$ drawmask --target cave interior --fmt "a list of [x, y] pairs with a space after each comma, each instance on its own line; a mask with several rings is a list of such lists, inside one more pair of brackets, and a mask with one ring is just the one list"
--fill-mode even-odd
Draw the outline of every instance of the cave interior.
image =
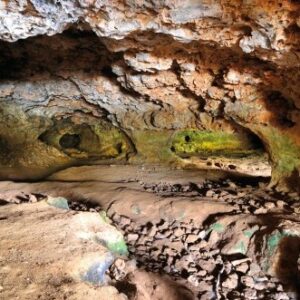
[[266, 4], [236, 4], [241, 1], [222, 1], [198, 1], [113, 1], [100, 9], [96, 1], [80, 1], [80, 8], [68, 11], [76, 1], [32, 1], [17, 1], [0, 1], [0, 299], [68, 299], [139, 300], [300, 299], [300, 116], [299, 1], [270, 1]]

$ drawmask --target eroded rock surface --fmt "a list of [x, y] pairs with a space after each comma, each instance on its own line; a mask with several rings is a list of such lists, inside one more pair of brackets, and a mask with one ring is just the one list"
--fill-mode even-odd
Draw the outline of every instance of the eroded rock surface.
[[[187, 161], [171, 151], [173, 135], [184, 130], [217, 132], [221, 131], [236, 135], [241, 141], [256, 136], [272, 162], [272, 182], [282, 188], [297, 188], [299, 181], [300, 150], [299, 131], [299, 2], [290, 0], [261, 2], [256, 1], [153, 1], [68, 1], [44, 2], [32, 1], [0, 1], [1, 77], [1, 129], [0, 134], [2, 177], [18, 179], [40, 178], [53, 171], [71, 165], [108, 159], [137, 163], [165, 163], [183, 167], [203, 168], [203, 163], [194, 159], [203, 156], [203, 151], [191, 153]], [[66, 142], [73, 147], [67, 151], [57, 144], [62, 134], [73, 135], [90, 142], [80, 146], [79, 140]], [[249, 168], [253, 174], [266, 176], [266, 158], [258, 171]], [[106, 130], [119, 132], [114, 140], [103, 140]], [[204, 156], [216, 155], [213, 146]], [[99, 145], [97, 138], [102, 140], [102, 151], [94, 150]], [[221, 162], [224, 152], [218, 153]], [[244, 172], [243, 166], [239, 171]]]
[[[105, 246], [95, 240], [96, 235], [103, 235], [108, 229], [111, 235], [115, 233], [104, 225], [97, 213], [78, 213], [50, 206], [44, 201], [27, 203], [19, 205], [11, 204], [0, 207], [1, 230], [0, 269], [0, 298], [5, 299], [81, 299], [86, 298], [90, 299], [123, 300], [128, 298], [111, 286], [99, 286], [104, 278], [101, 273], [101, 264], [108, 258], [112, 260], [111, 254]], [[100, 272], [93, 277], [93, 268], [96, 264]], [[98, 283], [98, 286], [91, 286], [91, 283]]]
[[299, 195], [290, 190], [300, 191], [300, 91], [299, 87], [300, 75], [300, 3], [295, 0], [246, 1], [212, 0], [112, 0], [65, 0], [51, 1], [29, 0], [0, 0], [0, 180], [39, 181], [30, 182], [0, 181], [0, 296], [9, 299], [138, 299], [202, 299], [295, 299], [299, 296], [300, 260]]

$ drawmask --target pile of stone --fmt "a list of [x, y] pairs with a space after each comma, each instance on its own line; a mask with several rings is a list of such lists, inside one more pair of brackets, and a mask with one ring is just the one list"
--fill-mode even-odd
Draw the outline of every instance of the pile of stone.
[[72, 201], [68, 201], [69, 207], [71, 210], [80, 211], [98, 212], [102, 211], [103, 210], [99, 205], [88, 202]]
[[[137, 223], [129, 217], [115, 213], [111, 217], [114, 223], [123, 233], [130, 255], [129, 266], [134, 265], [149, 272], [166, 274], [189, 287], [194, 292], [198, 299], [267, 299], [293, 299], [293, 294], [284, 293], [282, 284], [275, 278], [271, 277], [263, 272], [258, 265], [245, 255], [237, 255], [229, 256], [223, 255], [216, 244], [215, 248], [210, 241], [209, 223], [202, 228], [192, 220], [183, 222], [175, 221], [170, 222], [163, 220], [156, 222]], [[296, 212], [299, 206], [299, 197], [295, 194], [279, 193], [263, 184], [259, 186], [241, 184], [228, 180], [221, 182], [215, 182], [205, 181], [200, 184], [191, 183], [187, 185], [176, 184], [172, 185], [168, 184], [144, 185], [146, 191], [153, 192], [166, 197], [183, 197], [198, 199], [209, 199], [222, 202], [234, 207], [234, 214], [249, 214], [258, 215], [277, 211]], [[110, 270], [110, 277], [115, 280], [123, 281], [128, 271], [128, 263], [118, 259]], [[69, 205], [71, 209], [85, 211], [101, 211], [100, 207], [92, 204], [73, 200]]]
[[47, 196], [43, 194], [37, 193], [28, 193], [16, 191], [15, 192], [11, 191], [9, 192], [0, 193], [0, 205], [11, 204], [12, 204], [33, 203], [44, 200], [48, 197]]
[[174, 197], [178, 196], [191, 197], [199, 197], [227, 203], [228, 204], [234, 206], [236, 213], [262, 214], [277, 210], [288, 213], [299, 212], [300, 210], [300, 197], [297, 193], [293, 192], [288, 193], [284, 192], [280, 192], [268, 187], [268, 185], [263, 183], [247, 184], [239, 183], [228, 179], [223, 181], [215, 182], [207, 180], [199, 184], [191, 183], [183, 185], [181, 184], [165, 184], [161, 183], [157, 184], [143, 184], [144, 189], [149, 192], [153, 192], [166, 197]]
[[[201, 225], [195, 223], [195, 220], [186, 218], [182, 221], [169, 221], [165, 219], [143, 222], [133, 220], [133, 216], [120, 215], [120, 212], [114, 212], [110, 217], [115, 225], [123, 234], [128, 247], [129, 255], [129, 261], [125, 262], [119, 259], [114, 264], [110, 270], [110, 277], [115, 280], [122, 281], [128, 272], [136, 267], [155, 273], [166, 274], [175, 280], [183, 284], [193, 291], [198, 299], [274, 299], [278, 300], [297, 299], [293, 293], [286, 293], [283, 289], [283, 285], [275, 278], [265, 274], [257, 264], [244, 254], [226, 255], [221, 251], [223, 240], [212, 242], [211, 226], [217, 220], [213, 219]], [[222, 182], [215, 182], [205, 181], [201, 184], [191, 183], [186, 185], [178, 184], [169, 184], [143, 185], [146, 191], [156, 193], [163, 197], [181, 197], [190, 198], [194, 201], [209, 200], [216, 202], [221, 202], [234, 207], [229, 216], [244, 214], [249, 215], [258, 215], [283, 213], [296, 214], [300, 212], [300, 200], [298, 195], [293, 193], [279, 193], [263, 184], [257, 185], [247, 185], [226, 180]], [[36, 194], [15, 193], [4, 197], [6, 203], [17, 203], [35, 202], [45, 199], [46, 195]], [[73, 199], [68, 201], [68, 207], [73, 210], [80, 211], [100, 212], [102, 208], [97, 204]]]
[[118, 228], [123, 232], [131, 258], [137, 260], [137, 266], [151, 272], [155, 272], [169, 275], [174, 279], [183, 283], [195, 292], [198, 299], [278, 299], [276, 300], [292, 299], [290, 295], [286, 294], [283, 290], [283, 286], [276, 279], [264, 274], [258, 265], [254, 263], [247, 256], [231, 257], [225, 256], [221, 254], [219, 249], [215, 249], [209, 246], [208, 239], [209, 236], [203, 228], [197, 228], [192, 220], [188, 222], [169, 222], [161, 220], [157, 223], [138, 224], [127, 217], [115, 214], [112, 219]]

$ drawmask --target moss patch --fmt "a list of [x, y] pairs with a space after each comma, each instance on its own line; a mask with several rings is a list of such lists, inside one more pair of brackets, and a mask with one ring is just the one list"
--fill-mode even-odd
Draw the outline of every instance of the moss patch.
[[223, 224], [219, 223], [215, 223], [210, 226], [210, 230], [208, 231], [215, 231], [219, 233], [224, 232], [225, 229]]
[[124, 240], [120, 240], [120, 241], [113, 242], [109, 241], [105, 244], [106, 246], [113, 254], [123, 256], [127, 256], [128, 254], [128, 252], [126, 244]]
[[79, 120], [72, 117], [61, 119], [45, 114], [34, 114], [30, 112], [25, 112], [20, 106], [1, 103], [0, 108], [0, 179], [10, 178], [15, 180], [30, 179], [35, 180], [46, 176], [60, 169], [76, 165], [87, 164], [98, 161], [111, 163], [125, 159], [134, 151], [130, 141], [122, 131], [105, 120], [87, 116], [80, 116]]
[[294, 171], [300, 167], [300, 147], [294, 143], [292, 139], [286, 134], [278, 129], [270, 127], [263, 127], [257, 129], [265, 139], [273, 164], [272, 179], [273, 183], [279, 183], [286, 180]]
[[[84, 123], [82, 124], [74, 124], [68, 119], [57, 122], [52, 128], [51, 128], [43, 133], [40, 138], [41, 140], [49, 145], [54, 147], [70, 156], [70, 157], [79, 159], [84, 158], [108, 159], [113, 158], [122, 158], [129, 154], [132, 150], [129, 141], [124, 134], [117, 128], [106, 122], [100, 120], [91, 124]], [[63, 147], [61, 140], [67, 136], [71, 137], [74, 136], [78, 139], [76, 145], [72, 147]]]
[[272, 264], [272, 260], [275, 256], [276, 252], [279, 248], [280, 244], [284, 238], [289, 237], [299, 237], [299, 233], [296, 231], [293, 232], [288, 230], [283, 229], [285, 230], [276, 230], [269, 235], [265, 237], [265, 244], [266, 250], [263, 262], [263, 270], [267, 272]]
[[173, 152], [170, 149], [170, 141], [174, 131], [169, 131], [165, 130], [163, 131], [145, 130], [143, 131], [136, 131], [132, 132], [132, 138], [134, 143], [137, 150], [137, 156], [132, 159], [133, 162], [142, 163], [140, 162], [158, 163], [171, 162], [177, 159]]
[[232, 133], [229, 133], [221, 131], [213, 131], [185, 130], [175, 134], [172, 142], [171, 149], [175, 153], [180, 156], [194, 155], [211, 156], [209, 155], [231, 156], [242, 157], [254, 154], [258, 152], [254, 145], [249, 139], [241, 137]]
[[47, 201], [48, 204], [57, 208], [68, 210], [69, 210], [69, 207], [67, 199], [66, 199], [62, 197], [49, 197]]
[[106, 212], [102, 210], [99, 214], [100, 219], [101, 223], [106, 226], [104, 228], [108, 229], [109, 230], [105, 230], [98, 235], [96, 239], [98, 241], [110, 250], [110, 252], [116, 255], [124, 256], [128, 255], [128, 250], [122, 234], [115, 227], [111, 225], [111, 221], [107, 216]]

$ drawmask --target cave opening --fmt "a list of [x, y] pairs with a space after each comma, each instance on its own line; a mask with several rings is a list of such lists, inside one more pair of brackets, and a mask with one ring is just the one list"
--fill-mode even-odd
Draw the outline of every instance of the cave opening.
[[[267, 55], [258, 58], [249, 54], [259, 39], [247, 16], [243, 15], [244, 24], [235, 27], [235, 33], [240, 35], [240, 49], [201, 40], [185, 41], [164, 32], [134, 32], [123, 38], [100, 37], [85, 24], [66, 30], [59, 34], [34, 36], [15, 42], [0, 40], [0, 220], [4, 225], [0, 232], [0, 239], [4, 241], [3, 276], [0, 272], [0, 294], [4, 291], [6, 299], [14, 299], [25, 290], [32, 299], [39, 294], [41, 299], [62, 293], [66, 299], [80, 300], [87, 295], [98, 300], [100, 286], [109, 299], [145, 300], [151, 294], [156, 299], [176, 300], [243, 299], [296, 299], [299, 287], [294, 277], [300, 276], [296, 264], [299, 253], [299, 195], [284, 182], [299, 177], [300, 154], [297, 142], [298, 111], [292, 100], [296, 93], [289, 85], [283, 86], [280, 68], [272, 73], [275, 67], [266, 61], [261, 67], [253, 61], [262, 62]], [[28, 276], [5, 272], [21, 263], [22, 272]], [[8, 292], [8, 288], [18, 275], [22, 277], [21, 284]], [[184, 17], [178, 10], [169, 15], [179, 24]], [[293, 272], [293, 276], [285, 276], [284, 262]], [[37, 240], [48, 246], [39, 254]], [[284, 249], [293, 249], [291, 257], [285, 258]], [[37, 292], [31, 287], [38, 284]], [[262, 44], [258, 52], [267, 45]]]
[[66, 133], [60, 138], [59, 143], [61, 147], [66, 148], [77, 148], [80, 144], [81, 139], [79, 134], [72, 134]]

